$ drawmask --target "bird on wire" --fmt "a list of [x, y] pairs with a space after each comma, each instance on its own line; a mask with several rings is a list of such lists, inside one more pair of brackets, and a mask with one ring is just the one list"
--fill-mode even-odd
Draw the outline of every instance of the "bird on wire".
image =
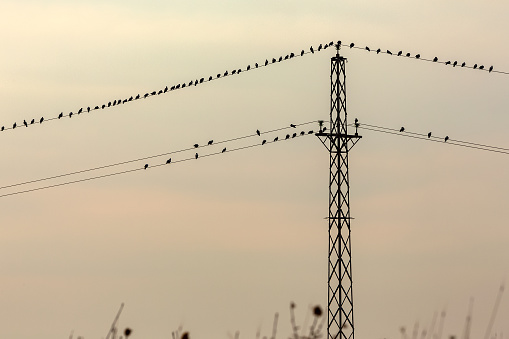
[[171, 162], [171, 158], [169, 158], [166, 162], [166, 164], [170, 164]]
[[387, 50], [386, 53], [390, 55], [392, 55], [392, 52], [389, 50]]
[[195, 159], [199, 158], [198, 157], [198, 153], [195, 154]]
[[289, 139], [290, 137], [290, 136], [288, 133], [285, 138], [285, 140]]
[[90, 110], [90, 107], [87, 107], [87, 111], [89, 114]]
[[82, 109], [83, 110], [81, 107], [78, 111], [78, 114], [82, 113]]
[[411, 55], [412, 54], [408, 53], [407, 52], [406, 57], [410, 57]]
[[302, 57], [304, 54], [304, 50], [302, 50], [300, 54]]
[[40, 124], [44, 121], [44, 117], [41, 117], [39, 122]]
[[58, 117], [58, 119], [62, 118], [63, 116], [63, 112], [61, 112]]
[[477, 64], [474, 64], [473, 69], [476, 69], [477, 68]]
[[274, 142], [277, 142], [278, 141], [278, 137], [275, 137], [274, 140]]
[[1, 131], [4, 131], [5, 127], [6, 126], [2, 126], [1, 129]]
[[295, 138], [297, 135], [297, 133], [293, 133], [292, 136], [292, 138]]
[[444, 138], [444, 142], [447, 142], [449, 140], [449, 136], [447, 136]]
[[197, 148], [200, 146], [198, 144], [194, 144], [194, 147]]
[[400, 50], [397, 55], [397, 56], [401, 56], [403, 52]]
[[436, 57], [434, 57], [433, 62], [437, 62], [438, 60], [438, 58]]
[[290, 124], [290, 127], [295, 128], [296, 128], [296, 125], [294, 124]]
[[417, 59], [421, 58], [420, 57], [420, 54], [418, 54], [414, 57]]
[[314, 132], [315, 131], [312, 130], [308, 131], [308, 134], [313, 134]]
[[212, 145], [213, 144], [213, 140], [209, 140], [211, 141], [208, 141], [208, 145]]
[[370, 48], [367, 46], [364, 48], [369, 52], [370, 52]]
[[23, 125], [24, 123], [25, 127], [28, 127], [28, 125], [25, 119], [23, 122]]
[[225, 153], [226, 151], [226, 147], [224, 148], [223, 149], [221, 153]]
[[148, 167], [148, 164], [145, 164], [144, 167], [145, 171]]
[[264, 65], [267, 66], [268, 64], [268, 60], [266, 58], [265, 63]]
[[72, 118], [73, 112], [70, 112], [69, 115], [70, 118]]
[[427, 135], [428, 137], [429, 138], [430, 138], [432, 134], [430, 131]]
[[351, 48], [352, 48], [356, 45], [353, 43], [352, 43], [348, 46]]
[[263, 140], [262, 143], [263, 146], [266, 142], [266, 140]]
[[35, 119], [32, 119], [30, 124], [34, 124], [35, 123]]
[[404, 132], [405, 128], [403, 127], [401, 127], [400, 130], [400, 132]]
[[12, 128], [15, 129], [17, 125], [16, 122], [14, 123]]
[[305, 135], [305, 131], [301, 131], [300, 133], [301, 137], [303, 135]]
[[257, 128], [256, 132], [259, 137], [261, 134], [259, 130]]
[[483, 70], [484, 69], [484, 65], [482, 65], [478, 67], [480, 68], [478, 69]]
[[489, 70], [490, 74], [493, 70], [493, 66], [490, 66]]
[[314, 55], [314, 51], [312, 45], [310, 48], [310, 50]]

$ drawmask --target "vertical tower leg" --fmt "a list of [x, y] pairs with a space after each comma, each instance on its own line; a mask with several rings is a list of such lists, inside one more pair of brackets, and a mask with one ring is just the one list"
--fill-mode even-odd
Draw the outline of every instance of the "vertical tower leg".
[[328, 339], [354, 339], [354, 332], [353, 299], [352, 278], [351, 253], [350, 225], [349, 185], [348, 162], [348, 150], [361, 137], [357, 135], [348, 135], [347, 130], [345, 58], [341, 57], [338, 52], [331, 60], [331, 91], [330, 114], [330, 125], [329, 134], [321, 130], [317, 134], [328, 149], [330, 156], [329, 196], [329, 233], [328, 268]]

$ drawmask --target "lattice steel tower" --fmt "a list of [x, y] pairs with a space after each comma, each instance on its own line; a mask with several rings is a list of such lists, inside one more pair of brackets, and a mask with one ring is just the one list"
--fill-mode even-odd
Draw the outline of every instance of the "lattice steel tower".
[[336, 48], [336, 55], [331, 58], [331, 90], [330, 113], [330, 127], [327, 133], [325, 128], [320, 127], [320, 131], [317, 135], [328, 150], [330, 155], [329, 198], [329, 218], [328, 283], [328, 324], [327, 339], [354, 339], [354, 323], [351, 255], [349, 187], [348, 160], [348, 152], [361, 137], [357, 133], [357, 120], [355, 135], [348, 135], [347, 128], [345, 58], [339, 55], [340, 44]]

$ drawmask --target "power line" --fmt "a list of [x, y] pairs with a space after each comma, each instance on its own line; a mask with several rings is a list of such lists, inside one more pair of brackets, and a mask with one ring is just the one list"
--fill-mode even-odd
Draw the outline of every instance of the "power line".
[[261, 143], [259, 142], [255, 144], [229, 149], [223, 149], [222, 151], [210, 153], [198, 156], [198, 153], [193, 157], [186, 158], [169, 162], [168, 161], [150, 166], [147, 164], [143, 167], [139, 167], [122, 171], [80, 179], [35, 188], [17, 191], [0, 195], [0, 198], [15, 195], [37, 191], [52, 188], [88, 181], [134, 172], [144, 170], [165, 166], [172, 166], [178, 163], [194, 160], [236, 151], [244, 150], [281, 141], [293, 139], [304, 136], [313, 135], [315, 134], [311, 131], [307, 133], [300, 132], [299, 134], [295, 133], [292, 137], [288, 137], [284, 139], [275, 139], [272, 141], [265, 141]]
[[351, 48], [371, 52], [378, 54], [384, 54], [393, 56], [397, 57], [410, 58], [416, 60], [425, 61], [460, 68], [465, 68], [477, 70], [485, 71], [489, 73], [497, 73], [502, 74], [509, 75], [509, 72], [495, 69], [494, 66], [485, 67], [483, 64], [477, 64], [469, 65], [465, 62], [460, 62], [456, 60], [452, 59], [446, 60], [448, 61], [443, 61], [437, 57], [430, 58], [422, 57], [421, 54], [413, 54], [406, 52], [406, 53], [401, 50], [397, 52], [392, 52], [388, 49], [382, 50], [381, 48], [375, 49], [367, 46], [361, 47], [353, 42], [349, 44], [344, 44], [339, 41], [343, 47]]
[[[198, 148], [211, 146], [207, 144], [203, 146], [191, 147], [182, 149], [148, 156], [115, 163], [91, 168], [87, 169], [70, 172], [52, 176], [31, 180], [8, 185], [0, 186], [0, 190], [3, 189], [35, 183], [64, 177], [89, 172], [114, 167], [131, 163], [160, 157], [184, 152], [197, 149]], [[255, 133], [233, 138], [215, 142], [212, 144], [216, 145], [258, 136], [261, 135], [289, 129], [300, 126], [308, 125], [317, 122], [315, 121], [311, 121], [309, 122], [301, 123], [283, 127], [261, 132], [257, 129]]]

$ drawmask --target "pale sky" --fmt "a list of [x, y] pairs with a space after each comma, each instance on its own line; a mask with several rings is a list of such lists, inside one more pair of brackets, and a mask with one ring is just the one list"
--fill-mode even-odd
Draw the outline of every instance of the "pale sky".
[[[3, 186], [206, 144], [212, 138], [215, 142], [329, 117], [331, 49], [189, 88], [111, 108], [25, 127], [22, 120], [48, 118], [120, 99], [259, 63], [333, 40], [446, 60], [481, 64], [509, 72], [509, 3], [505, 1], [142, 1], [0, 1], [0, 126], [22, 126], [0, 132]], [[240, 330], [240, 339], [271, 335], [274, 312], [280, 314], [277, 338], [287, 338], [291, 332], [288, 307], [293, 300], [297, 305], [297, 322], [302, 325], [311, 306], [327, 304], [328, 152], [315, 136], [154, 168], [150, 166], [166, 162], [166, 156], [57, 180], [51, 184], [150, 165], [147, 170], [55, 188], [0, 198], [0, 338], [68, 338], [71, 332], [86, 339], [104, 338], [121, 302], [126, 303], [118, 326], [133, 328], [132, 338], [168, 338], [180, 325], [195, 338], [227, 338]], [[447, 311], [442, 337], [463, 335], [470, 298], [474, 298], [471, 338], [483, 338], [498, 290], [509, 274], [508, 155], [360, 130], [363, 137], [350, 154], [350, 168], [355, 326], [357, 338], [401, 338], [400, 327], [429, 329], [435, 312]], [[347, 96], [349, 120], [421, 133], [507, 148], [509, 76], [344, 48], [340, 51], [347, 59]], [[509, 336], [509, 296], [503, 296], [491, 334]], [[224, 145], [230, 149], [289, 133], [283, 131]], [[173, 161], [194, 156], [194, 151], [171, 155]], [[47, 184], [1, 189], [0, 194]], [[302, 127], [316, 130], [316, 123]], [[201, 156], [210, 151], [200, 147]]]

